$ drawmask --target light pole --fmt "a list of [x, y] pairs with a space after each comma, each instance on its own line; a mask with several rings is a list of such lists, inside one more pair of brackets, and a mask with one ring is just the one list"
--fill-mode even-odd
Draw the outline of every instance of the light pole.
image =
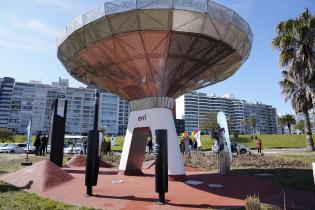
[[197, 90], [197, 95], [198, 99], [196, 100], [198, 100], [197, 104], [198, 114], [198, 119], [197, 117], [198, 123], [197, 128], [199, 132], [199, 130], [200, 124], [199, 126], [200, 122], [199, 115], [200, 115], [199, 104], [199, 90]]

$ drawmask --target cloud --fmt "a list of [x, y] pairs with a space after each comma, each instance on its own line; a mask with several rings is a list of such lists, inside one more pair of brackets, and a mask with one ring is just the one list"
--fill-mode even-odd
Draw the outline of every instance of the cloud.
[[47, 24], [46, 24], [38, 19], [32, 18], [27, 18], [25, 19], [19, 18], [15, 16], [10, 16], [6, 18], [6, 22], [12, 26], [16, 27], [17, 29], [30, 30], [34, 31], [35, 32], [39, 32], [44, 34], [55, 38], [59, 32], [57, 29]]
[[44, 5], [48, 5], [60, 7], [67, 8], [71, 8], [71, 7], [73, 4], [72, 0], [32, 0], [36, 3], [42, 4]]
[[56, 39], [58, 32], [54, 27], [48, 25], [41, 21], [37, 19], [31, 18], [19, 18], [15, 16], [0, 16], [0, 46], [7, 48], [21, 49], [33, 51], [39, 51], [41, 52], [53, 50], [56, 46]]

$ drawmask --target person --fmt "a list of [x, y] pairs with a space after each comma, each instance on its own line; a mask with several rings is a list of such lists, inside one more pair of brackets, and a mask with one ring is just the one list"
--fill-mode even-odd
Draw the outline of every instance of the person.
[[45, 137], [43, 133], [40, 137], [40, 141], [39, 154], [41, 157], [43, 154], [44, 142], [45, 140], [44, 139]]
[[193, 149], [193, 142], [191, 138], [189, 138], [189, 158], [191, 155], [191, 153]]
[[185, 153], [185, 141], [184, 137], [182, 137], [180, 143], [180, 150], [182, 155], [186, 154]]
[[261, 139], [256, 136], [255, 137], [256, 143], [256, 147], [259, 155], [260, 154], [261, 154], [262, 147], [262, 143]]
[[196, 153], [197, 153], [198, 145], [197, 140], [194, 140], [193, 143], [193, 148]]
[[39, 154], [39, 150], [41, 142], [40, 138], [41, 136], [41, 132], [38, 132], [35, 139], [34, 143], [35, 151], [35, 155], [38, 156]]
[[107, 151], [110, 156], [111, 154], [111, 142], [109, 140], [107, 143]]
[[84, 138], [83, 141], [84, 154], [88, 153], [87, 152], [87, 138]]
[[149, 137], [149, 139], [147, 144], [149, 151], [149, 155], [152, 151], [153, 153], [153, 146], [152, 137]]

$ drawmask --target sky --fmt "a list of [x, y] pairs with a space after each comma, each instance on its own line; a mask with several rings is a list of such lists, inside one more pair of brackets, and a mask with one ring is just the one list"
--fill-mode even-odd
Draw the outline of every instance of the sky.
[[[28, 82], [31, 80], [38, 80], [49, 84], [61, 77], [70, 80], [70, 86], [77, 87], [84, 86], [70, 76], [58, 60], [56, 54], [56, 38], [59, 34], [71, 20], [91, 9], [104, 2], [104, 0], [18, 0], [1, 0], [0, 15], [0, 77], [12, 77], [21, 82]], [[285, 103], [280, 93], [279, 82], [281, 79], [281, 69], [279, 65], [279, 52], [271, 48], [271, 41], [276, 35], [276, 27], [278, 23], [284, 20], [297, 17], [306, 7], [310, 9], [311, 13], [315, 16], [315, 0], [215, 0], [220, 3], [234, 10], [247, 21], [250, 25], [254, 35], [254, 41], [250, 57], [234, 75], [223, 82], [201, 89], [200, 92], [213, 93], [220, 97], [226, 94], [232, 94], [235, 98], [245, 100], [251, 102], [261, 102], [275, 107], [279, 113], [294, 113], [289, 102]]]

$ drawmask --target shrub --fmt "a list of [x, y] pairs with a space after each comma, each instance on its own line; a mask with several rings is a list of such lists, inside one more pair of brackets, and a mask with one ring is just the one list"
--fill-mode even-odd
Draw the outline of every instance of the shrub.
[[259, 197], [255, 195], [251, 196], [248, 196], [245, 201], [245, 206], [246, 210], [272, 210], [273, 208], [271, 206], [264, 204], [261, 203]]

